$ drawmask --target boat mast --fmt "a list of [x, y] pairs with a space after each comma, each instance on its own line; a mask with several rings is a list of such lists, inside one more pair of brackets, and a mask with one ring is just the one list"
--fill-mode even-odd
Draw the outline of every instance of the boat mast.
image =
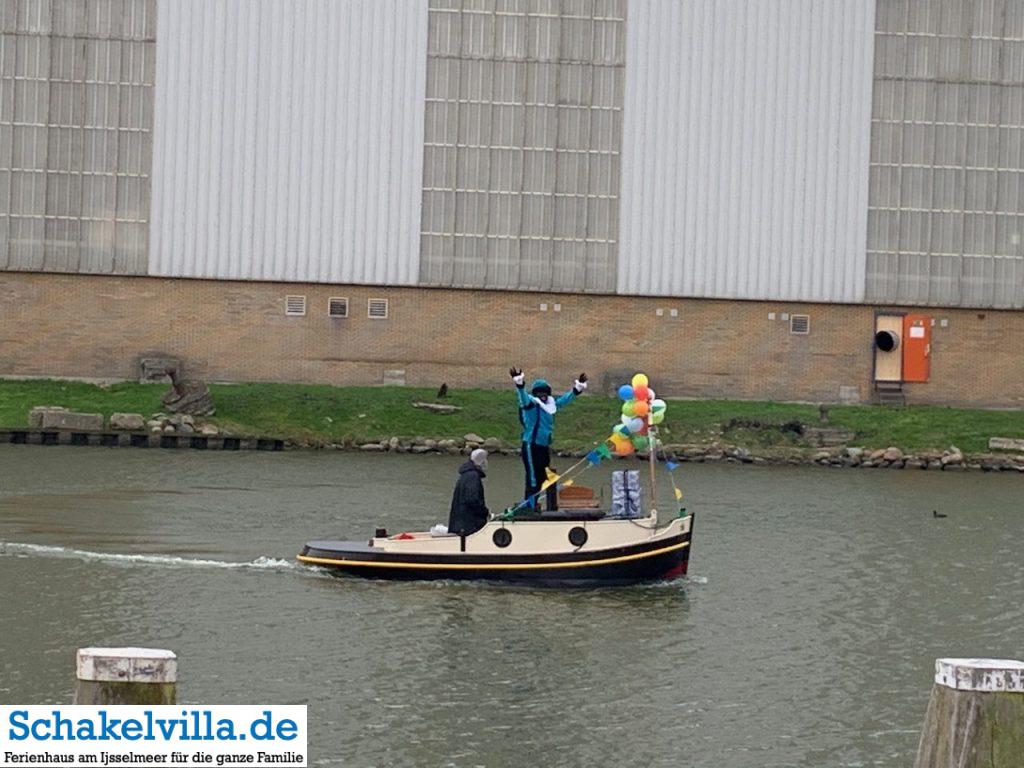
[[657, 432], [657, 427], [653, 425], [652, 420], [653, 410], [647, 414], [649, 446], [648, 444], [651, 491], [651, 511], [656, 523], [657, 517], [657, 513], [656, 506], [657, 502], [656, 487], [656, 474], [655, 470], [656, 466]]

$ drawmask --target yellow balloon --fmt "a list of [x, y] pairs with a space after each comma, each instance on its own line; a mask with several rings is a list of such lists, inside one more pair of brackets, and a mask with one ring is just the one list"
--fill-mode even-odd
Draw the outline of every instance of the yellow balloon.
[[641, 373], [636, 373], [632, 379], [632, 386], [635, 388], [641, 386], [645, 387], [649, 384], [648, 378], [645, 374]]

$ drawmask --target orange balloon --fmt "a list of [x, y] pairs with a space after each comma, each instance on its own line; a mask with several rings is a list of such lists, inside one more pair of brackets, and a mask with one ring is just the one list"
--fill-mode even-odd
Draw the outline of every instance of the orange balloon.
[[649, 409], [649, 404], [644, 400], [639, 400], [634, 406], [635, 415], [642, 418], [647, 416]]
[[634, 397], [637, 401], [641, 401], [646, 402], [649, 398], [649, 388], [646, 386], [640, 386], [635, 388], [634, 389]]
[[616, 455], [624, 456], [630, 455], [634, 451], [634, 447], [630, 441], [626, 440], [625, 441], [616, 443], [615, 448]]

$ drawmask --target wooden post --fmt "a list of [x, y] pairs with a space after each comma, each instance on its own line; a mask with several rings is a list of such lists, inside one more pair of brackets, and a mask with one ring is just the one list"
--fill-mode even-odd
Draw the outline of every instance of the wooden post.
[[176, 703], [177, 657], [173, 652], [167, 650], [138, 648], [82, 648], [77, 651], [77, 680], [74, 703], [88, 705], [155, 705]]
[[946, 658], [936, 660], [935, 683], [932, 690], [914, 768], [1019, 768], [1024, 757], [1024, 662], [1014, 660]]

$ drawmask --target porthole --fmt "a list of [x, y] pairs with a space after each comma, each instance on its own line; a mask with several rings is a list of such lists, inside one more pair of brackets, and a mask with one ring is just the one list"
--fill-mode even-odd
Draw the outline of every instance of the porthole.
[[588, 541], [588, 535], [586, 529], [577, 525], [571, 529], [568, 534], [569, 542], [575, 547], [581, 547]]
[[499, 528], [494, 533], [492, 538], [495, 545], [501, 548], [504, 548], [509, 546], [512, 540], [512, 536], [509, 530], [505, 528]]

